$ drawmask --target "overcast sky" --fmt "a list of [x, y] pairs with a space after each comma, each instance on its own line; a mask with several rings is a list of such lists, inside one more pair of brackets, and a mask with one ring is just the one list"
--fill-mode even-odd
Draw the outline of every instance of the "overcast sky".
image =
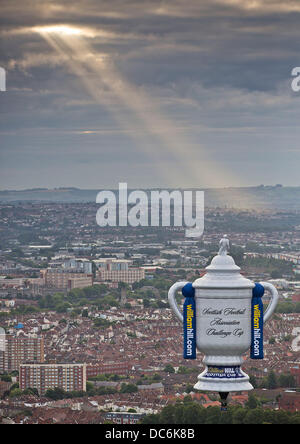
[[127, 182], [130, 188], [157, 187], [192, 187], [246, 186], [264, 184], [300, 185], [300, 94], [291, 90], [291, 70], [300, 64], [300, 2], [272, 0], [105, 0], [63, 1], [7, 0], [1, 2], [1, 42], [0, 65], [7, 70], [7, 92], [0, 92], [0, 138], [0, 189], [71, 186], [100, 189], [117, 187], [119, 182]]

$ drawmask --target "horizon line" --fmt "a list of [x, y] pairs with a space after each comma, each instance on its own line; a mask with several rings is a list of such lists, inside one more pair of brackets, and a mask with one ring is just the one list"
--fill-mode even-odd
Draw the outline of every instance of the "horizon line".
[[[277, 183], [279, 184], [265, 184], [241, 186], [235, 186], [227, 185], [229, 186], [209, 187], [181, 187], [179, 186], [175, 188], [174, 187], [164, 186], [160, 187], [156, 186], [147, 186], [136, 188], [138, 187], [132, 187], [128, 188], [128, 191], [137, 189], [144, 190], [152, 190], [163, 189], [170, 190], [168, 189], [179, 190], [209, 190], [232, 189], [237, 189], [268, 188], [300, 188], [300, 184], [298, 185], [286, 185]], [[70, 191], [68, 190], [77, 191], [96, 191], [103, 190], [118, 191], [120, 188], [113, 188], [109, 187], [103, 188], [83, 188], [72, 186], [62, 186], [53, 188], [43, 187], [39, 187], [16, 189], [0, 189], [0, 193], [22, 192], [49, 191]]]

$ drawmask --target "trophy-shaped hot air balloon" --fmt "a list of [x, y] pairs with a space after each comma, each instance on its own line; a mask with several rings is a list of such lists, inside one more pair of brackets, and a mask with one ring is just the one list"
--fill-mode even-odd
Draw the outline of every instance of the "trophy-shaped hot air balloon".
[[[270, 318], [276, 307], [278, 300], [278, 292], [272, 284], [265, 282], [255, 283], [241, 275], [240, 269], [228, 253], [229, 247], [229, 239], [225, 236], [221, 239], [219, 253], [213, 258], [204, 275], [193, 283], [177, 282], [170, 289], [168, 295], [170, 305], [178, 319], [183, 323], [184, 333], [184, 359], [195, 359], [196, 348], [205, 355], [203, 361], [206, 369], [198, 376], [198, 380], [193, 389], [208, 391], [215, 391], [220, 393], [222, 405], [226, 408], [226, 399], [229, 392], [243, 391], [254, 389], [249, 381], [249, 377], [241, 368], [243, 361], [242, 355], [250, 348], [252, 359], [263, 359], [263, 324]], [[175, 297], [179, 289], [186, 298], [183, 306], [183, 314], [179, 309]], [[271, 296], [270, 302], [265, 312], [263, 312], [262, 296], [265, 290], [269, 292]]]

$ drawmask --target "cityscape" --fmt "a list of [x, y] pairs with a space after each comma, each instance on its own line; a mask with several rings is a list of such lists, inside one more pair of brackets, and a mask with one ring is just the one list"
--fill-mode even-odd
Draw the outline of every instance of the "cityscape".
[[2, 0], [1, 5], [0, 36], [0, 424], [99, 424], [100, 439], [125, 439], [133, 442], [151, 439], [200, 439], [200, 424], [300, 424], [300, 214], [299, 149], [300, 79], [299, 41], [300, 3], [293, 0], [188, 0]]
[[[206, 208], [206, 231], [200, 239], [186, 239], [184, 228], [172, 227], [100, 227], [95, 223], [96, 205], [92, 203], [50, 203], [20, 202], [2, 203], [0, 209], [1, 275], [0, 280], [1, 326], [5, 331], [6, 350], [0, 352], [1, 392], [0, 410], [3, 423], [13, 424], [48, 423], [106, 423], [125, 424], [138, 423], [161, 413], [167, 406], [189, 398], [205, 409], [220, 406], [215, 393], [194, 391], [193, 387], [202, 365], [203, 354], [198, 353], [196, 363], [184, 360], [182, 354], [182, 327], [171, 312], [167, 299], [168, 288], [177, 280], [193, 281], [205, 273], [205, 268], [217, 252], [219, 240], [226, 231], [230, 240], [230, 252], [246, 277], [256, 282], [269, 280], [279, 290], [280, 298], [275, 315], [264, 329], [265, 360], [253, 361], [245, 354], [243, 368], [248, 373], [255, 388], [253, 392], [231, 393], [230, 405], [246, 407], [253, 400], [264, 409], [298, 413], [300, 401], [300, 212], [284, 210], [237, 210], [225, 208]], [[252, 228], [246, 226], [250, 219]], [[266, 294], [264, 303], [269, 302]]]

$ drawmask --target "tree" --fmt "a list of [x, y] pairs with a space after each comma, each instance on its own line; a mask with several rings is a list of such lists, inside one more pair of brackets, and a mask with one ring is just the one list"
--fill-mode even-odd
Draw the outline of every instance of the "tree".
[[162, 377], [157, 373], [155, 373], [152, 377], [152, 381], [161, 381], [162, 379]]
[[255, 388], [257, 388], [258, 385], [256, 377], [252, 375], [250, 375], [249, 380], [250, 384]]
[[279, 386], [282, 387], [294, 387], [296, 386], [296, 382], [294, 376], [290, 374], [286, 375], [287, 374], [281, 374], [278, 379]]
[[259, 402], [257, 398], [252, 394], [249, 394], [248, 399], [248, 400], [245, 405], [250, 409], [255, 409], [259, 406]]
[[169, 404], [163, 409], [160, 415], [160, 423], [163, 424], [175, 424], [175, 406], [171, 404]]
[[10, 382], [12, 382], [12, 379], [10, 375], [2, 375], [1, 377], [1, 381]]
[[193, 403], [187, 403], [184, 407], [183, 413], [183, 417], [182, 419], [184, 424], [195, 424], [200, 422], [201, 412], [201, 408], [199, 404]]
[[56, 312], [59, 313], [67, 313], [67, 309], [71, 306], [67, 303], [61, 303], [55, 306], [55, 308]]
[[206, 424], [219, 424], [220, 420], [221, 412], [219, 407], [211, 407], [211, 406], [207, 408], [207, 415]]
[[152, 414], [145, 416], [142, 420], [142, 424], [159, 424], [160, 422], [160, 415], [158, 414]]
[[187, 384], [186, 389], [185, 387], [185, 392], [188, 393], [192, 392], [193, 390], [193, 386], [194, 388], [193, 384]]
[[49, 398], [54, 400], [58, 400], [63, 399], [69, 396], [63, 389], [59, 387], [55, 387], [54, 389], [48, 389], [46, 392], [45, 396]]
[[274, 423], [277, 424], [288, 424], [289, 422], [289, 413], [283, 410], [279, 410], [275, 416], [274, 419]]
[[111, 375], [110, 374], [109, 380], [116, 382], [120, 380], [121, 378], [119, 375], [115, 374]]
[[30, 395], [39, 396], [39, 393], [37, 389], [35, 388], [28, 387], [28, 388], [23, 391], [23, 394], [26, 395]]
[[95, 391], [95, 388], [93, 383], [88, 381], [86, 383], [86, 391], [90, 397], [91, 396], [94, 395]]
[[171, 364], [167, 364], [164, 369], [164, 372], [169, 373], [175, 373], [175, 369], [174, 368]]
[[150, 301], [147, 299], [143, 299], [143, 304], [144, 308], [146, 308], [150, 307]]
[[292, 424], [296, 424], [300, 425], [300, 415], [294, 414], [296, 415], [291, 415], [293, 416], [289, 419], [289, 423]]
[[12, 397], [18, 397], [22, 395], [23, 393], [21, 389], [17, 388], [16, 388], [12, 390], [11, 389], [9, 396]]
[[178, 370], [178, 374], [185, 374], [189, 373], [189, 368], [188, 368], [185, 366], [179, 366]]
[[259, 409], [253, 409], [248, 411], [244, 419], [244, 424], [262, 424], [263, 422], [263, 410]]
[[138, 387], [134, 384], [129, 384], [131, 383], [127, 384], [123, 383], [120, 390], [120, 393], [131, 393], [138, 392]]
[[247, 413], [247, 411], [245, 408], [239, 407], [235, 409], [232, 416], [232, 423], [235, 424], [243, 424], [244, 422], [245, 417]]
[[271, 371], [268, 376], [267, 379], [267, 388], [270, 389], [274, 389], [278, 387], [277, 378], [274, 372], [275, 371]]
[[143, 418], [142, 423], [147, 424], [300, 424], [300, 413], [296, 413], [292, 414], [281, 410], [264, 410], [261, 408], [244, 408], [240, 406], [230, 406], [227, 412], [221, 412], [219, 407], [212, 407], [204, 408], [195, 402], [182, 402], [177, 400], [175, 404], [168, 404], [158, 415], [150, 415]]

